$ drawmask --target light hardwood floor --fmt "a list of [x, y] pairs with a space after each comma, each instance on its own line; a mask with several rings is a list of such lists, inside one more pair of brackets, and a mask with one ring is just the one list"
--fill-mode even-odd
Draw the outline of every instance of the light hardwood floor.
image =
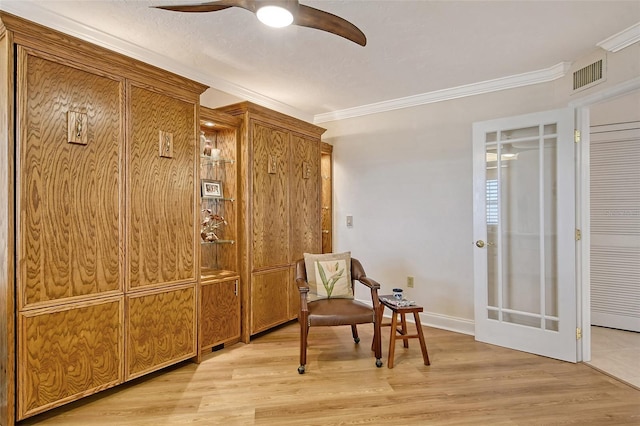
[[591, 326], [591, 361], [587, 363], [593, 367], [634, 386], [640, 390], [640, 333], [595, 326]]
[[[207, 355], [201, 364], [186, 363], [28, 420], [24, 424], [84, 426], [117, 425], [356, 425], [636, 425], [640, 424], [640, 391], [582, 364], [572, 364], [476, 342], [471, 336], [425, 327], [425, 335], [432, 366], [424, 366], [417, 341], [412, 340], [407, 350], [398, 342], [394, 369], [383, 368], [376, 368], [370, 348], [371, 327], [360, 326], [361, 345], [354, 345], [349, 327], [312, 328], [310, 332], [307, 373], [298, 375], [298, 324], [292, 323], [253, 340], [251, 344], [239, 344]], [[389, 328], [384, 328], [383, 357], [387, 356]]]

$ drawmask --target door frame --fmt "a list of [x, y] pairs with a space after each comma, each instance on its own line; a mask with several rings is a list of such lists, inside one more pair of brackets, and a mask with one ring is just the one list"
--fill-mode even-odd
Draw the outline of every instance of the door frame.
[[576, 255], [577, 305], [577, 322], [582, 330], [581, 344], [578, 344], [577, 360], [586, 362], [591, 360], [591, 320], [590, 243], [591, 239], [590, 224], [590, 111], [591, 105], [625, 95], [640, 89], [640, 76], [597, 92], [583, 97], [570, 102], [568, 106], [575, 109], [576, 129], [580, 131], [581, 139], [576, 148], [576, 227], [581, 230], [581, 237]]

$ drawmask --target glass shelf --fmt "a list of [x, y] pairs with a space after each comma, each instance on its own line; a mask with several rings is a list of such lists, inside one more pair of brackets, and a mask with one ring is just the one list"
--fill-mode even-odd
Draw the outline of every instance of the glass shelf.
[[201, 197], [202, 200], [209, 200], [220, 201], [224, 201], [235, 202], [235, 198], [225, 198], [219, 197], [221, 198], [213, 197]]
[[235, 240], [228, 240], [218, 239], [220, 240], [208, 241], [201, 241], [201, 244], [205, 245], [218, 244], [235, 244]]
[[203, 165], [209, 165], [216, 166], [222, 164], [234, 164], [236, 160], [223, 158], [214, 159], [208, 156], [201, 155], [200, 157], [202, 166]]

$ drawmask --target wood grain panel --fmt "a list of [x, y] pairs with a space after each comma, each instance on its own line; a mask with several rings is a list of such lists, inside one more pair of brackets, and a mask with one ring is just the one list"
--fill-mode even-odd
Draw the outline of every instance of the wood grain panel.
[[68, 306], [61, 310], [45, 309], [24, 312], [19, 315], [18, 324], [22, 338], [18, 350], [18, 373], [20, 386], [18, 386], [18, 410], [20, 419], [82, 397], [122, 382], [123, 362], [123, 298], [119, 298]]
[[[289, 209], [288, 196], [289, 174], [289, 133], [285, 131], [263, 125], [253, 120], [251, 128], [253, 144], [252, 191], [252, 228], [253, 270], [270, 266], [279, 266], [289, 263]], [[268, 167], [270, 158], [276, 161], [275, 173], [268, 173]]]
[[291, 284], [289, 267], [286, 268], [268, 272], [252, 274], [251, 297], [251, 334], [255, 334], [268, 329], [276, 325], [286, 322], [289, 318], [289, 293]]
[[196, 312], [195, 283], [186, 287], [174, 288], [165, 291], [140, 294], [127, 296], [127, 316], [126, 320], [127, 340], [127, 362], [126, 379], [128, 380], [177, 362], [191, 357], [196, 354]]
[[228, 281], [207, 284], [203, 284], [201, 288], [200, 337], [200, 349], [203, 350], [224, 343], [239, 339], [240, 335], [240, 303], [239, 286], [236, 279]]
[[[128, 190], [129, 211], [128, 252], [129, 256], [128, 273], [129, 288], [137, 288], [145, 286], [184, 281], [195, 280], [195, 246], [196, 242], [194, 186], [195, 154], [195, 108], [193, 104], [145, 89], [133, 86], [130, 91], [131, 97], [129, 161]], [[159, 157], [159, 130], [173, 134], [173, 158]]]
[[[40, 302], [120, 290], [121, 286], [120, 242], [121, 232], [120, 198], [122, 183], [121, 149], [122, 145], [121, 119], [123, 108], [123, 82], [41, 58], [20, 49], [18, 96], [20, 106], [18, 120], [20, 129], [19, 154], [20, 161], [19, 216], [20, 243], [19, 252], [19, 290], [21, 307]], [[67, 143], [67, 111], [75, 111], [88, 114], [88, 145], [80, 145]]]
[[[303, 257], [303, 253], [317, 253], [321, 252], [320, 195], [320, 152], [319, 141], [307, 138], [297, 134], [292, 134], [291, 139], [290, 202], [290, 262], [292, 263]], [[306, 178], [303, 168], [308, 168]]]
[[4, 200], [0, 205], [0, 424], [10, 424], [14, 423], [15, 389], [15, 274], [14, 266], [15, 254], [15, 231], [14, 174], [15, 154], [13, 141], [14, 129], [14, 99], [12, 91], [14, 80], [14, 58], [11, 37], [10, 33], [4, 32], [0, 37], [0, 200]]

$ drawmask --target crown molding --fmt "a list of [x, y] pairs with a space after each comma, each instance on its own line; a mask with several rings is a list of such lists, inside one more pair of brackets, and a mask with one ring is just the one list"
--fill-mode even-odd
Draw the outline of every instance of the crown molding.
[[466, 85], [405, 97], [327, 113], [314, 115], [314, 123], [316, 124], [384, 112], [405, 108], [412, 107], [470, 96], [520, 87], [547, 82], [563, 77], [570, 68], [571, 62], [562, 62], [549, 68]]
[[160, 54], [71, 19], [55, 13], [32, 2], [7, 1], [2, 3], [1, 7], [4, 11], [91, 43], [158, 67], [238, 97], [308, 122], [312, 122], [313, 116], [288, 105], [228, 81], [200, 71]]
[[620, 32], [611, 36], [596, 44], [598, 46], [607, 51], [615, 53], [639, 41], [640, 41], [640, 22], [639, 22]]

